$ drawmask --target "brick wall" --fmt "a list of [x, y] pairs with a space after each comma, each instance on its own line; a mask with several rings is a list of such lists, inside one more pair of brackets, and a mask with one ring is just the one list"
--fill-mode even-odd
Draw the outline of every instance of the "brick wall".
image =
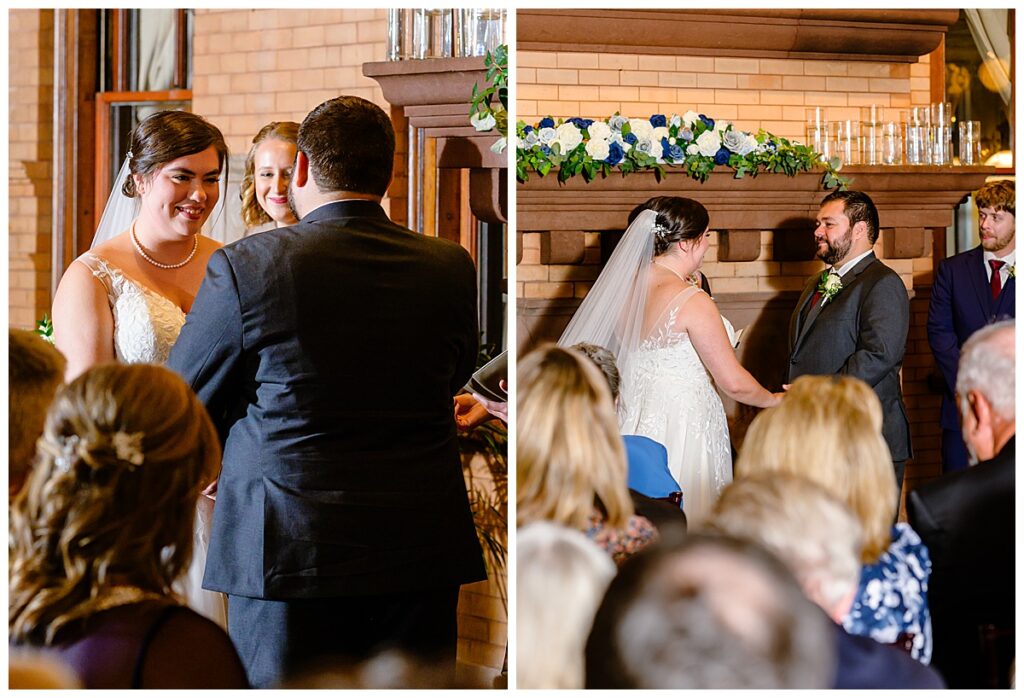
[[49, 307], [49, 298], [52, 206], [53, 74], [53, 10], [10, 10], [9, 15], [9, 294], [10, 325], [30, 329]]
[[774, 134], [803, 141], [807, 106], [826, 106], [828, 119], [860, 118], [861, 107], [877, 104], [893, 108], [892, 118], [898, 121], [898, 109], [929, 102], [929, 55], [914, 64], [689, 56], [647, 56], [591, 53], [562, 53], [523, 51], [517, 53], [517, 118], [532, 123], [544, 117], [607, 117], [617, 111], [629, 117], [644, 117], [659, 113], [680, 113], [692, 110], [734, 123], [739, 129], [755, 132], [761, 127]]

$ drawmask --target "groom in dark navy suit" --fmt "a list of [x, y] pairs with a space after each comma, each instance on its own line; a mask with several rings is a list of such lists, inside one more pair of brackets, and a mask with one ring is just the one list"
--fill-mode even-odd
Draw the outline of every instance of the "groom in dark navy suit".
[[1015, 185], [1011, 179], [987, 183], [974, 196], [979, 212], [980, 246], [944, 260], [937, 269], [930, 302], [927, 326], [929, 344], [944, 379], [944, 387], [941, 410], [943, 473], [967, 469], [968, 457], [961, 433], [954, 394], [961, 348], [974, 332], [993, 321], [1015, 317]]
[[391, 222], [379, 204], [391, 180], [395, 141], [391, 120], [378, 106], [357, 97], [342, 96], [319, 105], [301, 123], [289, 195], [300, 223], [249, 237], [217, 250], [168, 364], [186, 378], [206, 405], [224, 441], [223, 469], [219, 481], [204, 587], [229, 594], [228, 629], [255, 687], [272, 686], [318, 658], [358, 661], [387, 648], [410, 653], [454, 674], [458, 586], [486, 577], [458, 456], [452, 396], [468, 381], [477, 357], [476, 274], [469, 254], [457, 244], [420, 235]]
[[877, 259], [872, 250], [879, 234], [878, 212], [869, 196], [859, 191], [836, 191], [825, 197], [821, 204], [814, 233], [818, 257], [830, 266], [819, 276], [813, 277], [806, 286], [790, 320], [790, 354], [787, 383], [804, 374], [826, 375], [837, 374], [859, 378], [872, 387], [881, 402], [883, 414], [882, 433], [889, 447], [899, 490], [902, 486], [905, 462], [912, 454], [908, 420], [903, 402], [899, 375], [908, 336], [910, 315], [908, 294], [900, 276]]

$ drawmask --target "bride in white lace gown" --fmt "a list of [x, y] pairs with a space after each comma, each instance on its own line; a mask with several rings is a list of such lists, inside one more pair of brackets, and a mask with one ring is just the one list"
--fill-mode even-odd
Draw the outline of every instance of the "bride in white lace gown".
[[696, 201], [679, 197], [661, 197], [658, 211], [643, 210], [630, 226], [558, 343], [566, 346], [585, 341], [607, 347], [615, 353], [622, 378], [620, 405], [621, 432], [646, 436], [666, 446], [670, 470], [682, 488], [686, 514], [691, 523], [704, 519], [721, 491], [732, 479], [731, 450], [726, 415], [716, 387], [738, 402], [765, 408], [777, 404], [782, 397], [765, 389], [739, 364], [734, 351], [731, 325], [719, 313], [713, 300], [691, 281], [709, 245], [708, 211]]
[[[161, 364], [166, 361], [205, 274], [206, 263], [220, 243], [199, 234], [220, 198], [220, 176], [227, 159], [227, 149], [219, 129], [200, 117], [184, 112], [159, 112], [145, 119], [132, 134], [132, 152], [118, 178], [92, 248], [70, 264], [57, 289], [52, 308], [55, 345], [67, 359], [66, 377], [69, 381], [95, 364], [111, 361]], [[192, 566], [177, 588], [192, 608], [226, 627], [226, 602], [223, 595], [201, 589], [214, 500], [205, 494], [198, 501]]]

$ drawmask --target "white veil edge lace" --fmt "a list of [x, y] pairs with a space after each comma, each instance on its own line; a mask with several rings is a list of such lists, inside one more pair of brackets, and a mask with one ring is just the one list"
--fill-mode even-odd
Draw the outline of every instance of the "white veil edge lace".
[[[628, 228], [592, 287], [558, 341], [558, 345], [566, 347], [583, 342], [601, 346], [611, 351], [615, 356], [621, 379], [620, 396], [628, 395], [634, 358], [640, 343], [654, 250], [654, 227], [658, 214], [652, 210], [642, 211]], [[621, 401], [619, 407], [620, 421], [626, 405]]]
[[[123, 186], [130, 174], [130, 156], [126, 155], [116, 177], [102, 214], [90, 247], [90, 251], [127, 230], [137, 216], [141, 207], [141, 199], [126, 196], [123, 192]], [[219, 186], [220, 195], [214, 209], [204, 224], [202, 234], [211, 237], [217, 237], [211, 234], [226, 207], [228, 170], [228, 158], [226, 158], [221, 171]]]

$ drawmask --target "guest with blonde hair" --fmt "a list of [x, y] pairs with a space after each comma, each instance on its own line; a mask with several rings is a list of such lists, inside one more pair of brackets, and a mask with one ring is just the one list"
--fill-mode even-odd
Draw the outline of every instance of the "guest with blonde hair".
[[574, 351], [545, 344], [518, 362], [519, 393], [517, 432], [517, 520], [519, 525], [539, 520], [547, 520], [581, 530], [620, 561], [652, 542], [656, 534], [648, 519], [635, 516], [627, 485], [626, 457], [609, 389], [602, 375], [589, 359]]
[[183, 381], [171, 371], [154, 365], [101, 364], [87, 371], [59, 392], [48, 414], [43, 437], [39, 440], [40, 461], [11, 510], [9, 638], [13, 645], [49, 648], [55, 656], [77, 672], [85, 688], [196, 688], [247, 687], [244, 670], [228, 636], [218, 626], [180, 604], [171, 591], [172, 584], [188, 566], [192, 554], [194, 505], [205, 484], [216, 478], [220, 459], [219, 439], [205, 409]]
[[896, 514], [897, 488], [890, 453], [882, 434], [882, 410], [875, 392], [859, 379], [845, 376], [801, 376], [794, 381], [781, 405], [758, 414], [749, 428], [736, 465], [736, 478], [766, 473], [787, 473], [808, 478], [846, 504], [859, 520], [865, 536], [859, 555], [863, 565], [858, 592], [843, 627], [854, 634], [866, 635], [886, 644], [899, 644], [926, 665], [931, 655], [931, 626], [926, 597], [927, 585], [931, 567], [927, 549], [907, 523], [892, 524]]
[[240, 187], [241, 213], [247, 232], [258, 232], [262, 230], [296, 224], [298, 220], [288, 201], [288, 188], [296, 155], [299, 124], [289, 121], [274, 121], [263, 126], [253, 139], [251, 147], [246, 157], [244, 173]]
[[550, 522], [538, 521], [521, 528], [517, 533], [517, 687], [524, 689], [580, 689], [584, 687], [584, 650], [598, 604], [615, 573], [615, 566], [601, 550], [580, 532]]
[[842, 689], [909, 688], [945, 688], [944, 684], [936, 672], [914, 660], [901, 650], [881, 644], [870, 638], [849, 634], [840, 624], [848, 612], [858, 587], [862, 535], [860, 523], [844, 504], [815, 483], [803, 477], [782, 473], [766, 473], [738, 479], [725, 489], [714, 507], [709, 530], [748, 540], [764, 547], [789, 567], [809, 599], [822, 608], [834, 622], [837, 653], [837, 663], [833, 687]]
[[46, 413], [58, 387], [62, 384], [66, 362], [62, 354], [52, 345], [36, 334], [26, 330], [9, 328], [9, 497], [15, 496], [21, 489], [31, 469], [36, 449], [36, 441], [42, 433]]

